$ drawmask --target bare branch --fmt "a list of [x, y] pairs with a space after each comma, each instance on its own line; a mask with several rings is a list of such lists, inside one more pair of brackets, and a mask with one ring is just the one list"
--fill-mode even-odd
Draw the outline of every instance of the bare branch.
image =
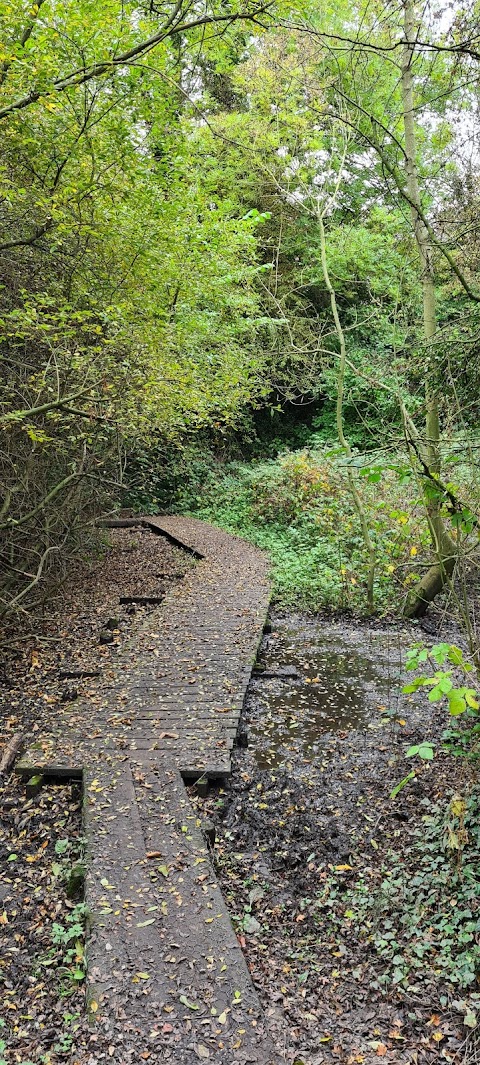
[[30, 246], [34, 244], [52, 228], [53, 224], [53, 218], [49, 217], [42, 225], [37, 226], [33, 234], [27, 238], [21, 238], [0, 244], [0, 253], [13, 248]]

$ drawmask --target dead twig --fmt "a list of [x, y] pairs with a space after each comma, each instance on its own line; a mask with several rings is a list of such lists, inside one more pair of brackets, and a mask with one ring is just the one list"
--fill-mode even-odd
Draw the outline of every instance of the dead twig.
[[0, 761], [0, 775], [4, 775], [8, 773], [18, 755], [20, 754], [24, 746], [24, 738], [22, 734], [16, 733], [12, 738], [5, 746], [2, 757]]

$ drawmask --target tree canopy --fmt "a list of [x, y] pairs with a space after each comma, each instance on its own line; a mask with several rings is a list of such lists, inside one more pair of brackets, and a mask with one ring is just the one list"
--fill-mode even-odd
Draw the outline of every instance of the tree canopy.
[[[156, 463], [162, 448], [184, 448], [199, 435], [242, 432], [257, 410], [314, 403], [323, 439], [335, 441], [341, 416], [347, 448], [406, 448], [419, 483], [442, 584], [453, 551], [442, 510], [463, 511], [457, 487], [446, 490], [440, 463], [454, 432], [473, 434], [477, 415], [475, 354], [478, 334], [477, 136], [477, 22], [474, 8], [441, 13], [432, 2], [425, 10], [406, 0], [395, 11], [378, 3], [313, 7], [308, 3], [171, 3], [36, 3], [4, 3], [0, 60], [1, 188], [0, 231], [3, 388], [0, 521], [6, 577], [1, 600], [4, 611], [31, 601], [46, 573], [60, 566], [98, 513], [121, 502], [125, 463], [149, 454]], [[425, 327], [426, 272], [430, 326]]]

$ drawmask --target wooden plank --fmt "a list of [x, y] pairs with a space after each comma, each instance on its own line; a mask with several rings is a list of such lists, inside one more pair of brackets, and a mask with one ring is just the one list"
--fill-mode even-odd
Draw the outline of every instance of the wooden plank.
[[166, 531], [157, 519], [145, 517], [142, 522], [155, 533], [163, 535], [174, 545], [182, 548], [199, 560], [203, 559], [205, 557], [199, 551], [185, 543], [173, 534]]
[[168, 981], [162, 965], [158, 966], [158, 907], [150, 879], [149, 868], [130, 766], [119, 762], [109, 766], [101, 765], [87, 771], [85, 777], [84, 822], [88, 841], [85, 899], [90, 914], [87, 947], [87, 1001], [96, 1003], [99, 1008], [94, 1019], [117, 1012], [119, 1001], [126, 1017], [136, 1019], [140, 1029], [148, 1029], [168, 992]]
[[[231, 754], [256, 648], [261, 637], [269, 596], [266, 558], [251, 545], [189, 518], [146, 519], [143, 523], [189, 549], [199, 561], [136, 626], [135, 635], [118, 648], [96, 690], [68, 707], [56, 708], [53, 732], [30, 745], [17, 769], [26, 775], [41, 771], [45, 776], [78, 777], [85, 771], [85, 824], [88, 840], [87, 903], [93, 915], [88, 946], [90, 996], [95, 996], [113, 1035], [117, 1022], [135, 1027], [137, 1058], [152, 1053], [151, 1031], [159, 1033], [153, 1043], [163, 1059], [191, 1065], [208, 1056], [215, 1065], [230, 1065], [237, 1061], [259, 1065], [280, 1065], [264, 1028], [262, 1013], [210, 864], [206, 846], [181, 778], [226, 781], [231, 771]], [[165, 1015], [172, 1026], [172, 1034], [162, 1031]], [[146, 856], [161, 853], [156, 865]]]
[[[208, 851], [177, 770], [160, 766], [146, 774], [141, 764], [112, 767], [108, 774], [89, 775], [86, 790], [86, 822], [91, 842], [87, 884], [87, 903], [94, 915], [88, 951], [89, 996], [101, 1007], [94, 1015], [103, 1014], [111, 1025], [121, 1003], [121, 1023], [135, 1025], [137, 1060], [150, 1049], [150, 1033], [159, 1031], [153, 1047], [161, 1046], [162, 1061], [171, 1056], [183, 1065], [196, 1065], [205, 1054], [218, 1065], [229, 1065], [235, 1061], [277, 1065], [278, 1060], [266, 1032], [261, 1008], [210, 864]], [[168, 1032], [162, 1031], [165, 1015], [170, 1025]]]

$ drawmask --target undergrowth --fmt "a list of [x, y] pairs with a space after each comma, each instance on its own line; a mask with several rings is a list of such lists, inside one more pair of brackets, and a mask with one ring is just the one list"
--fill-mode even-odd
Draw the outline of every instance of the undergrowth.
[[[458, 816], [454, 797], [449, 805], [433, 805], [423, 799], [426, 809], [407, 852], [391, 849], [384, 860], [379, 884], [375, 887], [365, 873], [360, 874], [354, 886], [340, 892], [333, 880], [327, 899], [322, 898], [322, 924], [331, 923], [341, 936], [354, 936], [376, 955], [379, 962], [375, 986], [385, 991], [393, 986], [409, 995], [429, 994], [439, 984], [448, 990], [440, 998], [440, 1004], [445, 1007], [456, 996], [466, 991], [472, 1009], [472, 991], [480, 1006], [480, 994], [476, 994], [478, 976], [480, 971], [480, 819], [480, 796], [477, 790], [468, 799], [465, 812]], [[462, 1002], [452, 1002], [459, 1009]]]
[[[205, 465], [198, 480], [190, 479], [178, 491], [175, 508], [245, 537], [267, 552], [271, 559], [275, 598], [282, 607], [299, 607], [314, 610], [327, 607], [360, 611], [365, 610], [367, 557], [347, 483], [345, 456], [326, 448], [321, 450], [306, 449], [281, 455], [276, 459], [255, 464], [231, 463], [213, 468]], [[418, 562], [428, 542], [419, 514], [409, 505], [415, 501], [410, 485], [402, 483], [394, 469], [386, 469], [378, 476], [358, 458], [356, 475], [377, 552], [375, 588], [377, 609], [393, 609], [400, 605], [410, 584], [419, 579]]]

